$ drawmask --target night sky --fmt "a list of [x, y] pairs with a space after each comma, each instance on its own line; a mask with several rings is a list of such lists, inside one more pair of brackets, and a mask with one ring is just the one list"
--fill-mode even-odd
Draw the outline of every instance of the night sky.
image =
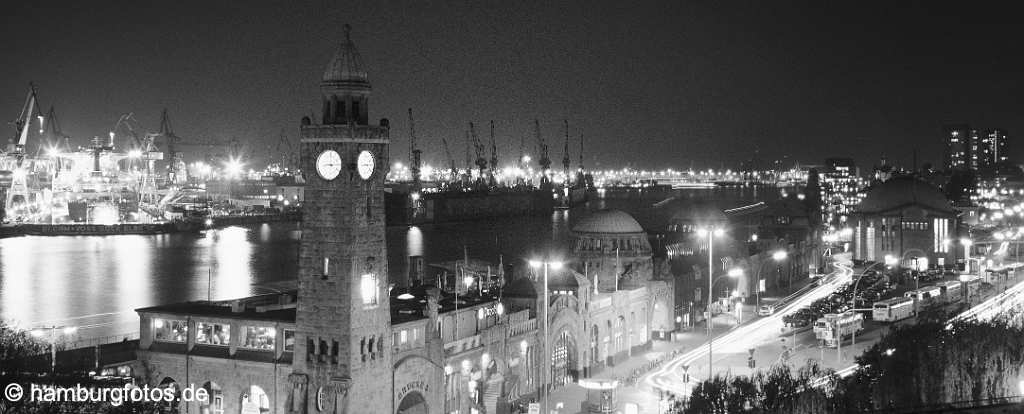
[[1024, 147], [1014, 139], [1024, 132], [1019, 15], [1009, 10], [980, 9], [972, 3], [943, 9], [925, 2], [855, 2], [827, 9], [814, 2], [673, 2], [635, 4], [631, 2], [323, 2], [187, 1], [154, 2], [53, 1], [5, 3], [0, 31], [0, 119], [13, 120], [19, 112], [28, 82], [36, 82], [44, 111], [54, 104], [63, 130], [82, 145], [93, 135], [106, 135], [121, 114], [133, 111], [146, 128], [156, 130], [161, 109], [169, 109], [177, 135], [190, 140], [239, 138], [263, 157], [282, 132], [295, 139], [300, 117], [320, 110], [318, 82], [348, 22], [372, 83], [371, 118], [392, 120], [393, 160], [405, 161], [408, 149], [407, 107], [413, 108], [426, 162], [442, 164], [441, 136], [454, 141], [456, 161], [464, 160], [463, 137], [467, 122], [474, 121], [485, 140], [487, 121], [495, 120], [503, 164], [519, 151], [520, 137], [526, 137], [528, 152], [535, 153], [532, 120], [538, 117], [558, 169], [562, 159], [562, 119], [569, 119], [574, 166], [580, 132], [587, 136], [587, 167], [734, 167], [760, 149], [761, 159], [820, 165], [827, 156], [853, 156], [861, 167], [870, 168], [883, 153], [909, 166], [916, 147], [919, 162], [942, 162], [942, 124], [966, 122], [977, 128], [1003, 127], [1009, 130], [1011, 155], [1019, 159]]

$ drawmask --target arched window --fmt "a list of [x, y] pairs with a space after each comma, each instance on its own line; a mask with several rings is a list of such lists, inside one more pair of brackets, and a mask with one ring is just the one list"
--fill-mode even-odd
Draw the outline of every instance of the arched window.
[[266, 392], [260, 387], [256, 385], [251, 385], [247, 393], [242, 395], [241, 406], [241, 413], [255, 413], [257, 412], [262, 414], [270, 412], [270, 401]]
[[200, 413], [205, 414], [224, 414], [224, 405], [223, 394], [220, 386], [215, 383], [207, 381], [209, 382], [204, 383], [202, 388], [206, 391], [208, 398], [200, 401]]

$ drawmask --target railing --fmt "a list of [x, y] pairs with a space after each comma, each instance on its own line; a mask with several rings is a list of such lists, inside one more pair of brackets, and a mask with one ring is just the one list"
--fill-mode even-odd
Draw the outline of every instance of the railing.
[[510, 323], [508, 327], [508, 336], [510, 337], [537, 330], [537, 319], [528, 319], [528, 320]]
[[445, 344], [444, 347], [446, 354], [455, 354], [483, 346], [483, 339], [482, 335], [475, 335], [473, 336], [453, 341]]
[[58, 341], [57, 345], [61, 346], [65, 349], [78, 349], [98, 346], [120, 342], [136, 340], [140, 339], [140, 334], [137, 330], [132, 332], [105, 336], [102, 337], [79, 339], [71, 341]]

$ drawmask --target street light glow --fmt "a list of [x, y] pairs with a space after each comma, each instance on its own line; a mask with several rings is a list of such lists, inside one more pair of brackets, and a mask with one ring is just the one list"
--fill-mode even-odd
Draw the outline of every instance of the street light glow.
[[786, 251], [778, 250], [780, 251], [777, 251], [772, 254], [772, 258], [776, 261], [780, 261], [786, 259], [788, 255]]
[[731, 268], [727, 273], [728, 276], [732, 278], [736, 278], [743, 275], [744, 273], [743, 269], [741, 268]]

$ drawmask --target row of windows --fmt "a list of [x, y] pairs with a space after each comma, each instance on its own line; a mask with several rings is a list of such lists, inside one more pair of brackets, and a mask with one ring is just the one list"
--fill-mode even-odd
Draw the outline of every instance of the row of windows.
[[577, 251], [613, 251], [617, 250], [634, 251], [638, 251], [643, 250], [644, 246], [641, 240], [634, 238], [603, 240], [599, 238], [578, 238], [576, 244]]
[[902, 224], [902, 229], [907, 230], [928, 230], [928, 222], [911, 222], [903, 221]]
[[[242, 348], [264, 351], [275, 351], [277, 333], [275, 327], [247, 325], [240, 328], [241, 337], [236, 346]], [[231, 324], [200, 322], [196, 324], [195, 344], [219, 346], [229, 346], [231, 342]], [[188, 323], [184, 320], [153, 319], [154, 341], [180, 343], [188, 342]], [[293, 351], [295, 331], [291, 330], [284, 330], [284, 351], [289, 352]]]

